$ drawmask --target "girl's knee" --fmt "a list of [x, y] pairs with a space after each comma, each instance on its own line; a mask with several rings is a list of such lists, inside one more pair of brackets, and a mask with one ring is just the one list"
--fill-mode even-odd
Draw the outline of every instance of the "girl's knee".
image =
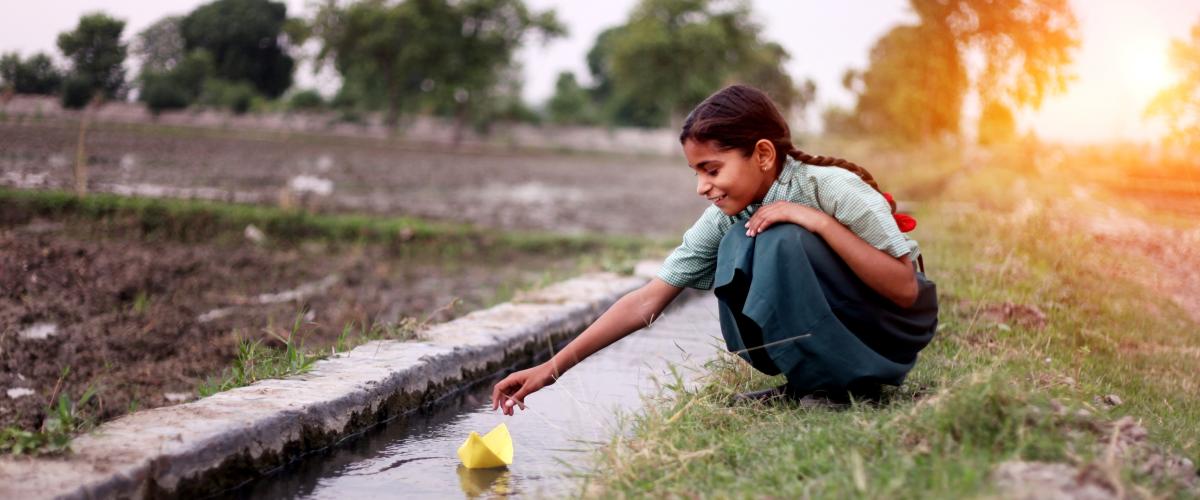
[[825, 246], [825, 242], [820, 236], [799, 225], [791, 223], [781, 223], [770, 227], [755, 237], [757, 240], [755, 245], [777, 245], [780, 249], [791, 250], [802, 249], [806, 251]]
[[821, 258], [830, 255], [832, 251], [821, 237], [801, 226], [790, 223], [774, 224], [754, 237], [746, 236], [744, 231], [737, 227], [733, 228], [726, 233], [720, 245], [718, 253], [729, 252], [739, 252], [747, 248], [754, 248], [754, 253], [762, 258], [768, 255], [776, 256], [780, 259], [788, 261], [796, 261], [806, 255]]

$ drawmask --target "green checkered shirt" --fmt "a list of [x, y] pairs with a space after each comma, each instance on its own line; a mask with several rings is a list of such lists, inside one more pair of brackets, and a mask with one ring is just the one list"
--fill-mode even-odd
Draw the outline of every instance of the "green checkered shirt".
[[738, 219], [747, 219], [760, 206], [778, 201], [795, 202], [819, 209], [832, 216], [869, 244], [897, 258], [909, 254], [914, 262], [919, 254], [917, 243], [900, 232], [887, 202], [882, 195], [851, 171], [837, 167], [809, 166], [788, 157], [779, 176], [771, 186], [762, 203], [752, 204], [736, 216], [727, 216], [715, 206], [708, 207], [694, 225], [684, 233], [682, 244], [672, 252], [664, 262], [656, 276], [672, 286], [708, 289], [712, 287], [720, 241]]

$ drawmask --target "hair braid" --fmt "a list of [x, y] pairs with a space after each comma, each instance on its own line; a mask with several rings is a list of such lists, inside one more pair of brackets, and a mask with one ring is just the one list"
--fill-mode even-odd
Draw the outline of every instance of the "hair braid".
[[[809, 165], [833, 167], [839, 167], [853, 172], [865, 182], [878, 192], [882, 193], [882, 191], [873, 177], [866, 169], [854, 163], [844, 159], [817, 155], [818, 156], [811, 155], [793, 147], [787, 154], [798, 161]], [[890, 208], [894, 214], [897, 208], [894, 202], [889, 201]]]

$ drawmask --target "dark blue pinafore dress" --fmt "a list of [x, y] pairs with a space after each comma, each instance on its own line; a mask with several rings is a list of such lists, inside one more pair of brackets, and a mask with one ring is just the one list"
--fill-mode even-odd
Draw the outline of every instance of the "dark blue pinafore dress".
[[870, 391], [884, 385], [900, 385], [914, 365], [919, 351], [930, 342], [937, 328], [938, 305], [935, 284], [917, 271], [919, 294], [914, 306], [903, 308], [880, 295], [863, 282], [822, 238], [795, 224], [777, 224], [751, 238], [737, 229], [727, 231], [720, 243], [714, 284], [723, 335], [728, 348], [767, 375], [786, 374], [789, 392], [797, 393]]

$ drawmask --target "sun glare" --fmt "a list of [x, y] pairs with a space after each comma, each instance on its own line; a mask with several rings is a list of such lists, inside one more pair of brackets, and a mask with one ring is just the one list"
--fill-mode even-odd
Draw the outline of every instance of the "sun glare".
[[1167, 54], [1168, 50], [1166, 40], [1144, 40], [1130, 44], [1124, 55], [1124, 66], [1126, 73], [1126, 79], [1131, 89], [1139, 98], [1148, 99], [1174, 83], [1175, 77], [1170, 67]]

